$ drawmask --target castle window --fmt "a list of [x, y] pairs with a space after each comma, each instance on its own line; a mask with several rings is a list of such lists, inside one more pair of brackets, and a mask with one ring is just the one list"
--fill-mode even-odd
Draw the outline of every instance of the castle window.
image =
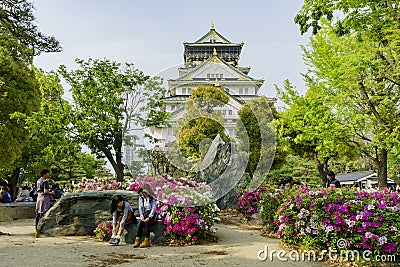
[[243, 88], [239, 88], [239, 94], [242, 95], [243, 93]]
[[186, 88], [182, 88], [182, 94], [185, 95], [186, 93]]
[[244, 94], [248, 94], [248, 88], [244, 88]]
[[228, 110], [228, 115], [233, 115], [233, 111], [232, 110]]

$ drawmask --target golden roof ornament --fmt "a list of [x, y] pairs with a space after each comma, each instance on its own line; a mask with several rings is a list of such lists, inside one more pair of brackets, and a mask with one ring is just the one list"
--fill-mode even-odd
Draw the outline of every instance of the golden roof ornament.
[[213, 52], [213, 56], [217, 56], [217, 52], [215, 47], [214, 46]]
[[219, 87], [220, 86], [217, 78], [215, 80], [215, 87]]
[[211, 30], [215, 30], [215, 27], [213, 21], [211, 25]]

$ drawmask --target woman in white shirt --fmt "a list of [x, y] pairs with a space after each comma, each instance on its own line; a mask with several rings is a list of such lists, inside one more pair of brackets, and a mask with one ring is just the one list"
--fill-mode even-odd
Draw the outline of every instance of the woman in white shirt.
[[[138, 192], [142, 194], [139, 198], [138, 208], [139, 208], [140, 219], [137, 233], [133, 247], [136, 248], [138, 247], [143, 248], [150, 246], [150, 227], [156, 223], [158, 215], [156, 212], [156, 208], [157, 200], [155, 195], [153, 191], [149, 185], [146, 183], [140, 191]], [[144, 231], [145, 236], [144, 241], [140, 245], [141, 237]]]

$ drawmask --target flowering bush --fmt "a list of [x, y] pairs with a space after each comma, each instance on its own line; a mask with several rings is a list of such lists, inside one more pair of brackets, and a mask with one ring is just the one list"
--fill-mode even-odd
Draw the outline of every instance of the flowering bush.
[[118, 182], [112, 178], [108, 177], [104, 177], [106, 178], [95, 178], [91, 179], [83, 178], [82, 177], [81, 182], [75, 183], [73, 183], [73, 187], [72, 191], [75, 192], [80, 192], [94, 190], [111, 190], [126, 189], [126, 184], [125, 184]]
[[180, 241], [186, 243], [195, 243], [213, 233], [212, 226], [218, 219], [216, 215], [218, 208], [212, 198], [211, 188], [204, 183], [198, 183], [180, 178], [173, 178], [166, 176], [159, 176], [157, 177], [146, 177], [138, 178], [130, 185], [129, 189], [136, 191], [145, 184], [149, 184], [157, 196], [159, 202], [157, 210], [161, 215], [165, 226], [165, 230], [164, 234], [171, 240]]
[[258, 211], [260, 199], [261, 199], [261, 195], [264, 191], [265, 187], [263, 186], [258, 187], [260, 188], [254, 189], [245, 189], [241, 191], [241, 192], [237, 194], [238, 201], [237, 204], [237, 210], [243, 215], [246, 220], [250, 220], [253, 215]]
[[[279, 208], [276, 218], [279, 227], [278, 235], [285, 243], [299, 245], [306, 248], [357, 250], [361, 253], [366, 250], [370, 250], [373, 255], [392, 254], [396, 255], [400, 254], [400, 196], [395, 193], [384, 191], [370, 193], [344, 189], [308, 189], [302, 186], [296, 194], [288, 196]], [[338, 240], [345, 240], [344, 246], [338, 246]]]
[[[166, 228], [165, 234], [169, 239], [174, 240], [181, 241], [185, 243], [195, 243], [201, 239], [210, 235], [213, 233], [212, 226], [219, 218], [215, 217], [219, 210], [212, 198], [211, 188], [204, 183], [198, 183], [182, 178], [174, 178], [167, 176], [163, 176], [149, 177], [147, 176], [138, 178], [130, 184], [116, 182], [115, 180], [108, 178], [82, 179], [82, 181], [74, 185], [75, 192], [94, 190], [109, 190], [126, 189], [137, 192], [145, 184], [149, 184], [155, 193], [158, 201], [157, 209], [157, 213], [161, 215], [164, 224]], [[94, 231], [98, 239], [103, 240], [110, 239], [111, 235], [111, 229], [107, 228], [107, 221], [100, 224]]]
[[103, 221], [105, 222], [101, 222], [94, 231], [94, 233], [97, 239], [103, 241], [109, 241], [112, 235], [112, 229], [111, 222], [109, 221]]
[[260, 206], [260, 218], [262, 219], [263, 223], [267, 230], [276, 233], [278, 229], [275, 218], [275, 215], [286, 196], [292, 192], [291, 190], [284, 190], [280, 188], [272, 183], [264, 185], [263, 193], [261, 195], [261, 199], [259, 204]]

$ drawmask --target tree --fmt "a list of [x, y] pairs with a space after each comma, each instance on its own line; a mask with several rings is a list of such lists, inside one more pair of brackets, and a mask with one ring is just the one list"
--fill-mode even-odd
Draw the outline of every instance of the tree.
[[34, 17], [32, 11], [34, 6], [26, 1], [18, 0], [6, 0], [0, 2], [0, 166], [2, 171], [11, 171], [12, 173], [10, 180], [11, 187], [16, 191], [17, 181], [20, 174], [20, 168], [9, 170], [10, 166], [19, 165], [15, 163], [19, 158], [25, 144], [29, 137], [29, 130], [25, 126], [25, 119], [39, 108], [40, 97], [39, 86], [32, 67], [33, 56], [42, 52], [53, 52], [61, 50], [58, 43], [53, 37], [47, 37], [40, 32], [34, 22]]
[[259, 97], [255, 98], [244, 104], [238, 113], [240, 121], [237, 125], [236, 135], [241, 149], [247, 149], [242, 147], [240, 141], [248, 138], [249, 152], [249, 160], [247, 170], [251, 177], [256, 170], [261, 154], [268, 155], [274, 155], [274, 159], [272, 165], [272, 169], [281, 167], [285, 160], [285, 152], [283, 148], [275, 143], [276, 139], [271, 137], [271, 145], [265, 145], [262, 149], [262, 130], [266, 136], [271, 135], [272, 132], [275, 132], [275, 128], [273, 124], [273, 120], [278, 118], [278, 113], [274, 107], [274, 103], [270, 101], [264, 96]]
[[2, 0], [0, 3], [0, 35], [10, 35], [7, 37], [13, 37], [18, 40], [19, 43], [30, 49], [30, 56], [32, 57], [43, 52], [61, 52], [61, 47], [58, 41], [52, 36], [47, 36], [40, 32], [35, 22], [35, 18], [33, 14], [34, 9], [33, 4], [25, 0]]
[[221, 114], [217, 109], [218, 107], [222, 107], [230, 101], [228, 96], [221, 87], [206, 87], [200, 86], [191, 91], [191, 95], [189, 99], [185, 104], [186, 115], [178, 122], [180, 126], [176, 132], [180, 149], [182, 150], [185, 157], [192, 157], [198, 159], [208, 150], [206, 144], [203, 143], [207, 140], [210, 144], [210, 140], [214, 139], [218, 134], [225, 140], [230, 140], [224, 132], [224, 120]]
[[277, 87], [279, 98], [289, 107], [280, 113], [280, 117], [277, 121], [277, 128], [279, 137], [292, 154], [300, 156], [314, 160], [321, 178], [323, 184], [327, 182], [326, 173], [329, 168], [329, 160], [336, 158], [346, 157], [350, 158], [354, 157], [354, 144], [351, 142], [349, 130], [335, 115], [335, 110], [326, 104], [327, 95], [323, 94], [321, 88], [311, 82], [313, 81], [308, 78], [309, 89], [304, 96], [298, 95], [287, 80], [283, 91]]
[[[19, 113], [14, 115], [19, 121], [24, 122], [22, 126], [25, 131], [25, 140], [20, 145], [20, 154], [12, 161], [2, 169], [8, 174], [10, 173], [11, 186], [16, 187], [19, 178], [23, 173], [23, 179], [36, 180], [41, 169], [49, 169], [56, 170], [60, 162], [67, 162], [76, 163], [76, 155], [81, 151], [81, 146], [72, 140], [69, 127], [70, 109], [68, 102], [62, 99], [63, 91], [59, 78], [53, 73], [47, 74], [40, 70], [34, 69], [36, 78], [35, 79], [38, 83], [41, 97], [39, 109], [28, 116], [27, 114]], [[58, 170], [52, 174], [59, 173]]]
[[165, 89], [162, 88], [160, 79], [156, 77], [152, 78], [136, 68], [130, 63], [121, 64], [107, 59], [101, 60], [90, 59], [86, 61], [76, 59], [79, 69], [69, 72], [65, 66], [60, 66], [59, 73], [71, 87], [71, 91], [74, 101], [72, 111], [74, 115], [72, 122], [77, 139], [88, 146], [91, 152], [101, 157], [106, 157], [114, 169], [118, 181], [123, 181], [125, 167], [122, 161], [122, 147], [125, 134], [134, 126], [148, 127], [161, 124], [167, 119], [167, 113], [160, 111], [161, 99], [164, 95]]
[[271, 170], [268, 174], [266, 178], [266, 182], [272, 182], [277, 185], [282, 179], [289, 176], [293, 178], [297, 182], [304, 183], [309, 186], [316, 186], [321, 185], [321, 177], [316, 167], [315, 162], [313, 159], [303, 157], [294, 155], [288, 155], [286, 158], [285, 164], [279, 168]]
[[20, 119], [23, 116], [30, 116], [39, 106], [39, 96], [40, 98], [39, 86], [35, 78], [35, 74], [25, 63], [13, 58], [5, 47], [0, 47], [0, 167], [11, 163], [21, 154], [21, 147], [27, 138], [28, 132], [25, 128], [24, 120]]
[[[362, 0], [344, 1], [311, 1], [307, 0], [294, 20], [300, 25], [302, 33], [306, 31], [312, 26], [315, 34], [310, 43], [310, 49], [306, 50], [305, 57], [306, 62], [309, 67], [309, 75], [314, 76], [316, 81], [324, 85], [326, 93], [331, 95], [331, 102], [348, 125], [352, 126], [354, 135], [358, 138], [358, 142], [362, 153], [372, 159], [375, 163], [379, 178], [378, 187], [387, 187], [387, 158], [390, 151], [400, 139], [399, 131], [400, 113], [399, 107], [400, 95], [400, 70], [398, 66], [399, 52], [400, 15], [398, 1], [366, 1]], [[342, 12], [341, 17], [333, 18], [334, 12]]]

